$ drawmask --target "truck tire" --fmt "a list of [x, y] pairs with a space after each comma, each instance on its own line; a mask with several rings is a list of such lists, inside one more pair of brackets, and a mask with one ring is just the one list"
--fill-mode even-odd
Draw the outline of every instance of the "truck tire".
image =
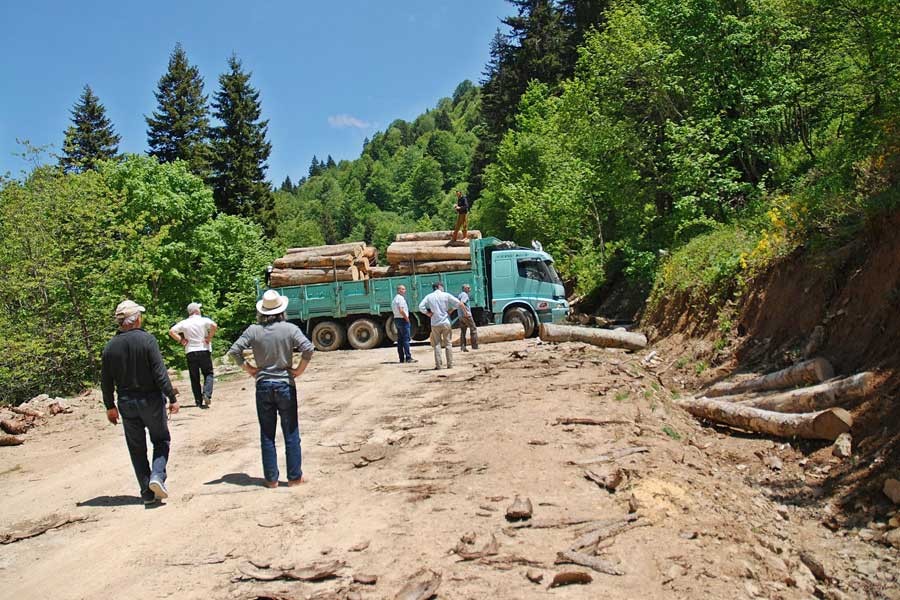
[[311, 340], [317, 350], [324, 352], [332, 351], [340, 349], [346, 341], [347, 335], [343, 324], [329, 320], [318, 322], [313, 328], [311, 335]]
[[429, 339], [431, 331], [429, 319], [423, 315], [419, 314], [411, 314], [411, 339], [414, 341], [425, 341]]
[[534, 334], [536, 326], [534, 317], [532, 315], [528, 310], [522, 307], [516, 306], [505, 310], [503, 317], [503, 324], [517, 323], [521, 323], [525, 330], [525, 337], [530, 337]]
[[397, 331], [395, 322], [395, 318], [392, 314], [386, 318], [384, 328], [385, 334], [389, 340], [393, 343], [397, 343]]
[[384, 338], [384, 330], [380, 322], [367, 318], [360, 318], [352, 322], [347, 331], [347, 337], [351, 347], [362, 350], [375, 348], [381, 344]]

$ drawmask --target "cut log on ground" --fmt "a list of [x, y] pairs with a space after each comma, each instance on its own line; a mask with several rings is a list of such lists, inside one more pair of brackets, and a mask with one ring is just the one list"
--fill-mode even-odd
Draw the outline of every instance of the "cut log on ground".
[[368, 272], [371, 278], [378, 278], [417, 274], [428, 274], [446, 272], [464, 271], [471, 269], [471, 262], [467, 260], [442, 261], [417, 263], [406, 263], [384, 266], [369, 267]]
[[752, 391], [777, 390], [809, 385], [825, 381], [834, 377], [834, 370], [830, 362], [822, 357], [802, 362], [782, 370], [741, 382], [724, 382], [713, 385], [703, 393], [707, 397], [715, 397], [740, 394]]
[[749, 431], [783, 437], [797, 437], [807, 439], [821, 439], [833, 441], [842, 433], [849, 431], [852, 426], [852, 416], [845, 410], [837, 407], [810, 413], [786, 414], [728, 402], [720, 399], [698, 398], [680, 400], [677, 404], [693, 415], [714, 422]]
[[741, 405], [779, 412], [800, 413], [817, 411], [841, 405], [848, 401], [862, 398], [871, 392], [874, 386], [874, 374], [870, 372], [864, 372], [849, 377], [805, 388], [757, 397], [719, 397], [720, 400], [734, 399]]
[[355, 256], [361, 256], [365, 251], [366, 246], [365, 242], [353, 242], [348, 243], [307, 247], [292, 248], [286, 249], [286, 254], [293, 254], [297, 253], [312, 254], [323, 256], [331, 256], [336, 255], [351, 254]]
[[[525, 339], [525, 330], [521, 323], [512, 323], [508, 324], [486, 326], [478, 328], [478, 341], [479, 345], [484, 344], [521, 340]], [[460, 344], [460, 329], [453, 329], [452, 345], [457, 348]], [[467, 338], [467, 342], [471, 345], [471, 340]]]
[[344, 254], [340, 255], [326, 256], [302, 253], [296, 254], [289, 254], [274, 261], [273, 267], [279, 269], [323, 269], [346, 268], [356, 263], [359, 258], [351, 254]]
[[[448, 230], [442, 231], [419, 232], [411, 233], [398, 233], [395, 237], [395, 242], [442, 241], [447, 241], [451, 240], [453, 231]], [[467, 239], [480, 239], [482, 236], [481, 232], [477, 230], [469, 230], [467, 233]]]
[[420, 263], [424, 262], [457, 260], [466, 261], [470, 259], [470, 251], [468, 246], [426, 245], [427, 243], [418, 243], [410, 245], [400, 244], [395, 242], [387, 248], [387, 261], [391, 264], [398, 264], [412, 262]]
[[559, 325], [545, 323], [540, 326], [540, 339], [549, 342], [582, 342], [601, 347], [614, 347], [635, 350], [643, 349], [647, 344], [646, 336], [640, 333], [573, 326]]
[[25, 434], [31, 426], [24, 420], [0, 420], [0, 430], [8, 434], [15, 435]]
[[45, 414], [40, 411], [23, 406], [13, 406], [8, 409], [14, 413], [38, 419], [43, 419]]
[[269, 281], [269, 286], [275, 288], [288, 286], [313, 284], [322, 283], [328, 283], [336, 281], [358, 281], [360, 277], [359, 271], [354, 265], [344, 270], [289, 269], [273, 269]]
[[0, 434], [0, 447], [21, 445], [24, 441], [23, 439], [15, 436], [11, 435]]

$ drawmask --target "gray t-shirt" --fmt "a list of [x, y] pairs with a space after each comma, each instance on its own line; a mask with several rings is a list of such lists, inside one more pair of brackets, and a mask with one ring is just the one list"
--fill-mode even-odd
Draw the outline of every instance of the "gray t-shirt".
[[227, 353], [239, 366], [244, 363], [243, 351], [251, 348], [259, 371], [256, 376], [256, 381], [281, 381], [293, 384], [293, 379], [288, 371], [292, 364], [292, 355], [295, 350], [300, 352], [305, 359], [311, 359], [315, 347], [295, 324], [285, 321], [281, 321], [265, 325], [254, 324], [249, 326], [232, 346]]
[[458, 296], [460, 304], [460, 311], [461, 315], [466, 317], [471, 316], [471, 312], [469, 306], [469, 301], [470, 299], [468, 293], [462, 290]]

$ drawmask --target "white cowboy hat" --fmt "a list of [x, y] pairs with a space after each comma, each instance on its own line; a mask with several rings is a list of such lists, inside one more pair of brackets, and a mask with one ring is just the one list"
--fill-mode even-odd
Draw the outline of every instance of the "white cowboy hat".
[[256, 308], [258, 313], [265, 315], [274, 315], [285, 311], [288, 305], [289, 298], [281, 295], [275, 290], [267, 290], [263, 295], [262, 299], [256, 303]]

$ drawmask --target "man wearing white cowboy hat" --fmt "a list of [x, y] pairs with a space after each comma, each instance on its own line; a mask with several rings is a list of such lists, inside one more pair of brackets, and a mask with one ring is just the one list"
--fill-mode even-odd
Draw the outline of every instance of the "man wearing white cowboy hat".
[[[274, 290], [267, 290], [257, 305], [257, 324], [250, 325], [228, 351], [228, 355], [250, 375], [256, 379], [256, 405], [260, 431], [261, 450], [265, 485], [271, 488], [277, 487], [279, 475], [275, 442], [277, 421], [280, 417], [285, 446], [288, 485], [293, 486], [303, 482], [297, 395], [295, 379], [301, 376], [311, 360], [314, 347], [297, 326], [285, 320], [285, 313], [289, 300]], [[251, 366], [244, 361], [243, 351], [252, 348], [256, 367]], [[301, 359], [298, 367], [292, 368], [294, 350], [301, 352]]]
[[[121, 415], [128, 450], [144, 504], [153, 504], [167, 497], [166, 470], [171, 439], [167, 424], [166, 397], [170, 403], [168, 409], [173, 414], [178, 412], [177, 392], [172, 386], [155, 337], [142, 329], [142, 314], [146, 308], [126, 299], [117, 306], [115, 316], [120, 331], [107, 344], [102, 353], [101, 374], [101, 387], [108, 420], [115, 425]], [[146, 437], [148, 433], [153, 446], [152, 465], [148, 463]], [[113, 399], [116, 393], [118, 397], [118, 409]]]

